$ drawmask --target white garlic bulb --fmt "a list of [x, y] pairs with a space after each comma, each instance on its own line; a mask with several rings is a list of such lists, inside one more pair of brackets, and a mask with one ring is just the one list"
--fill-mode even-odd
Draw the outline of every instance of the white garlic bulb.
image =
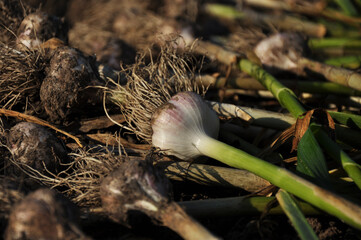
[[197, 146], [203, 137], [207, 136], [208, 137], [217, 138], [219, 130], [219, 120], [216, 114], [199, 95], [193, 92], [182, 92], [175, 95], [165, 104], [155, 112], [152, 118], [152, 131], [153, 129], [152, 141], [153, 145], [163, 150], [166, 154], [173, 155], [181, 159], [191, 159], [203, 155], [198, 151]]
[[259, 42], [254, 49], [254, 51], [257, 56], [261, 61], [264, 66], [273, 67], [284, 70], [292, 70], [298, 68], [298, 61], [303, 55], [306, 50], [305, 41], [303, 37], [298, 34], [294, 33], [279, 33], [271, 36]]

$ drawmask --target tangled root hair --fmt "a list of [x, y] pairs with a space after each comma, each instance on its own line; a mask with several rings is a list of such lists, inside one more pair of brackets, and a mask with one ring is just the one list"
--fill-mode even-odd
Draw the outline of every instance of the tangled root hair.
[[120, 109], [129, 125], [130, 130], [136, 134], [140, 138], [151, 144], [151, 138], [152, 134], [151, 123], [152, 116], [156, 109], [165, 103], [174, 95], [179, 92], [186, 91], [193, 91], [199, 93], [204, 94], [204, 89], [198, 89], [195, 79], [196, 62], [192, 54], [191, 46], [180, 53], [176, 47], [176, 41], [170, 41], [161, 47], [160, 53], [157, 59], [151, 59], [150, 63], [146, 65], [144, 55], [140, 56], [135, 64], [129, 69], [123, 70], [128, 83], [124, 86], [116, 83], [116, 89], [108, 89], [111, 101], [120, 107]]
[[0, 42], [0, 106], [4, 108], [10, 108], [15, 105], [22, 103], [33, 103], [39, 100], [39, 91], [41, 83], [43, 79], [46, 62], [44, 59], [44, 53], [40, 51], [35, 51], [21, 52], [11, 48]]

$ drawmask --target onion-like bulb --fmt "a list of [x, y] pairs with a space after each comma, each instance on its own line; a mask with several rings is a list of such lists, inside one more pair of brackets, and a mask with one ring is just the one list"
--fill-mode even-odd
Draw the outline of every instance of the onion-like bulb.
[[198, 150], [197, 146], [201, 140], [205, 136], [216, 138], [218, 137], [219, 127], [219, 120], [216, 114], [198, 94], [191, 92], [180, 92], [175, 95], [155, 112], [152, 119], [152, 131], [153, 129], [152, 141], [153, 145], [163, 150], [166, 154], [173, 155], [181, 159], [190, 159], [195, 158], [203, 154]]

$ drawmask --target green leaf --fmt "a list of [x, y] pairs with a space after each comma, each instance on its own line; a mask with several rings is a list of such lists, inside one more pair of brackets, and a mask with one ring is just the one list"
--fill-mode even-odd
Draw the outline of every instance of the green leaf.
[[343, 124], [349, 127], [360, 130], [361, 128], [361, 116], [353, 114], [346, 113], [340, 112], [328, 111], [328, 112], [334, 120], [338, 121], [341, 124]]
[[323, 185], [328, 185], [329, 181], [329, 176], [328, 171], [323, 153], [311, 130], [307, 128], [307, 130], [301, 139], [298, 145], [297, 158], [298, 156], [297, 167], [297, 171], [309, 176], [314, 179], [316, 183]]
[[305, 217], [300, 209], [297, 204], [295, 199], [293, 199], [291, 195], [281, 188], [276, 195], [276, 197], [281, 207], [288, 217], [292, 223], [292, 224], [302, 240], [317, 240], [318, 238], [317, 236], [311, 227], [308, 223]]
[[311, 129], [312, 130], [314, 135], [325, 150], [330, 156], [332, 158], [340, 163], [345, 171], [346, 171], [349, 177], [352, 178], [356, 185], [361, 189], [361, 166], [351, 159], [336, 143], [329, 139], [327, 135], [322, 131], [320, 131], [321, 127], [317, 125], [313, 125], [312, 124]]

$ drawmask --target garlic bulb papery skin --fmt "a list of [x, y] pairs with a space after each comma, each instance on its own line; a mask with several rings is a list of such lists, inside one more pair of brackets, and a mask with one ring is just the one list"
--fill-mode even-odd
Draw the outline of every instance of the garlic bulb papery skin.
[[153, 115], [151, 123], [153, 132], [152, 137], [152, 142], [154, 146], [159, 148], [167, 154], [169, 155], [173, 155], [181, 159], [192, 159], [202, 155], [197, 147], [203, 139], [211, 137], [212, 138], [217, 138], [219, 131], [219, 119], [217, 115], [199, 95], [193, 92], [182, 92], [175, 95], [165, 104], [159, 108], [157, 110]]
[[298, 61], [303, 55], [305, 51], [305, 42], [303, 38], [299, 34], [293, 33], [278, 33], [267, 38], [259, 42], [254, 49], [254, 52], [264, 65], [271, 67], [275, 67], [279, 69], [286, 70], [292, 70], [298, 68]]

